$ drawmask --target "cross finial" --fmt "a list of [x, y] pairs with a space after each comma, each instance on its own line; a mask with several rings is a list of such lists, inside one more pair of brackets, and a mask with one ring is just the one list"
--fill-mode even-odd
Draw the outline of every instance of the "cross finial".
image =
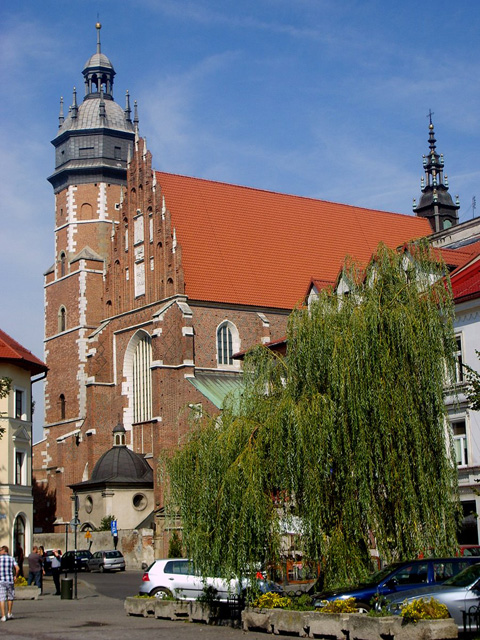
[[434, 114], [435, 113], [430, 110], [432, 109], [429, 109], [429, 113], [426, 117], [430, 118], [429, 119], [429, 124], [432, 125], [432, 117]]

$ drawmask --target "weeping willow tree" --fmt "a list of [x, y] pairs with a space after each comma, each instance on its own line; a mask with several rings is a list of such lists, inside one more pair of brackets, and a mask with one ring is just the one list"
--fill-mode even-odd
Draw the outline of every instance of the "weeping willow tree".
[[440, 265], [425, 246], [410, 248], [415, 260], [381, 246], [364, 273], [347, 264], [342, 277], [350, 294], [340, 296], [325, 290], [309, 308], [298, 308], [289, 317], [287, 357], [281, 356], [264, 347], [255, 348], [245, 359], [243, 396], [228, 401], [220, 418], [214, 416], [195, 426], [177, 453], [166, 462], [170, 489], [170, 508], [181, 512], [184, 546], [205, 575], [218, 571], [225, 576], [242, 575], [258, 563], [277, 562], [282, 553], [282, 532], [293, 525], [298, 531], [305, 559], [321, 563], [326, 586], [352, 583], [362, 579], [371, 568], [369, 550], [374, 539], [382, 558], [388, 560], [413, 558], [425, 550], [442, 555], [455, 552], [458, 515], [455, 468], [450, 437], [446, 427], [443, 388], [454, 366], [453, 307]]

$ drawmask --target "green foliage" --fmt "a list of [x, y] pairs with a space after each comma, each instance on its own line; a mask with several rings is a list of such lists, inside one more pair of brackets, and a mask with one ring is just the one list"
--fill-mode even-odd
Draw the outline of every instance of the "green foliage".
[[28, 583], [26, 579], [22, 576], [17, 576], [14, 581], [14, 582], [15, 587], [23, 587], [28, 585]]
[[417, 622], [420, 620], [432, 620], [449, 618], [450, 616], [447, 607], [431, 597], [429, 600], [421, 598], [416, 599], [409, 603], [405, 602], [402, 606], [400, 614], [406, 622]]
[[197, 599], [197, 601], [210, 606], [219, 602], [219, 597], [217, 589], [211, 585], [204, 585], [201, 595]]
[[[470, 367], [466, 365], [463, 365], [465, 375], [465, 379], [467, 383], [467, 387], [466, 394], [470, 404], [470, 408], [476, 411], [480, 411], [480, 373], [474, 370]], [[480, 351], [476, 351], [477, 356], [480, 360]]]
[[175, 530], [171, 536], [169, 541], [168, 554], [168, 558], [179, 558], [183, 557], [183, 547], [182, 542], [177, 532]]
[[114, 515], [107, 515], [101, 519], [100, 525], [97, 530], [98, 531], [110, 531], [111, 529], [111, 522], [116, 519]]
[[302, 594], [297, 596], [288, 595], [291, 602], [289, 609], [301, 611], [316, 610], [316, 608], [312, 599], [306, 592]]
[[258, 597], [252, 604], [253, 607], [258, 608], [274, 609], [275, 608], [286, 609], [290, 609], [292, 604], [291, 600], [287, 597], [282, 596], [277, 593], [268, 592]]
[[299, 531], [305, 561], [321, 562], [325, 588], [359, 582], [370, 572], [369, 546], [374, 535], [380, 555], [387, 561], [409, 559], [427, 547], [440, 556], [455, 553], [458, 506], [453, 448], [445, 428], [444, 385], [454, 369], [453, 307], [449, 287], [444, 283], [442, 265], [431, 259], [427, 246], [414, 247], [415, 262], [406, 270], [407, 257], [382, 246], [362, 277], [352, 264], [346, 264], [343, 277], [351, 293], [340, 297], [324, 290], [309, 309], [298, 308], [289, 316], [288, 351], [286, 358], [260, 346], [248, 353], [244, 365], [244, 390], [241, 400], [226, 401], [221, 418], [198, 420], [180, 450], [165, 462], [170, 491], [170, 512], [181, 514], [185, 549], [203, 575], [243, 576], [253, 571], [252, 567], [277, 563], [281, 553], [281, 533], [289, 526]]
[[[11, 389], [11, 384], [12, 380], [8, 377], [0, 377], [0, 399], [7, 397]], [[3, 435], [5, 428], [0, 426], [0, 440]], [[0, 419], [3, 415], [3, 412], [0, 412]]]
[[7, 397], [11, 389], [11, 382], [12, 382], [11, 378], [7, 377], [0, 377], [0, 399]]
[[338, 599], [331, 601], [324, 601], [325, 605], [319, 608], [318, 611], [322, 613], [357, 613], [358, 611], [355, 600], [354, 598], [350, 598], [346, 599]]

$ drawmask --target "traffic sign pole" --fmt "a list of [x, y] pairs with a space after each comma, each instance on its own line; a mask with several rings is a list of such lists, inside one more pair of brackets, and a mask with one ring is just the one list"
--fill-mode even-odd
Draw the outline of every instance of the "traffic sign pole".
[[74, 527], [74, 580], [74, 599], [77, 600], [78, 588], [77, 560], [77, 534], [79, 519], [78, 520], [79, 503], [79, 499], [77, 494], [75, 494], [74, 497], [75, 512], [74, 519], [75, 522]]

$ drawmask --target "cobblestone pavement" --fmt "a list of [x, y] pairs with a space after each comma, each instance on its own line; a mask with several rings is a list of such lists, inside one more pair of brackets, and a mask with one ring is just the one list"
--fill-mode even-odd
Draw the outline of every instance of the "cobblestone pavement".
[[104, 640], [135, 640], [140, 639], [191, 640], [266, 640], [266, 634], [249, 633], [227, 627], [218, 627], [179, 621], [174, 622], [126, 615], [122, 600], [107, 597], [99, 594], [89, 585], [79, 581], [78, 600], [63, 600], [47, 593], [37, 600], [15, 601], [13, 610], [14, 618], [4, 623], [0, 622], [0, 639], [19, 640], [29, 639], [42, 640]]

